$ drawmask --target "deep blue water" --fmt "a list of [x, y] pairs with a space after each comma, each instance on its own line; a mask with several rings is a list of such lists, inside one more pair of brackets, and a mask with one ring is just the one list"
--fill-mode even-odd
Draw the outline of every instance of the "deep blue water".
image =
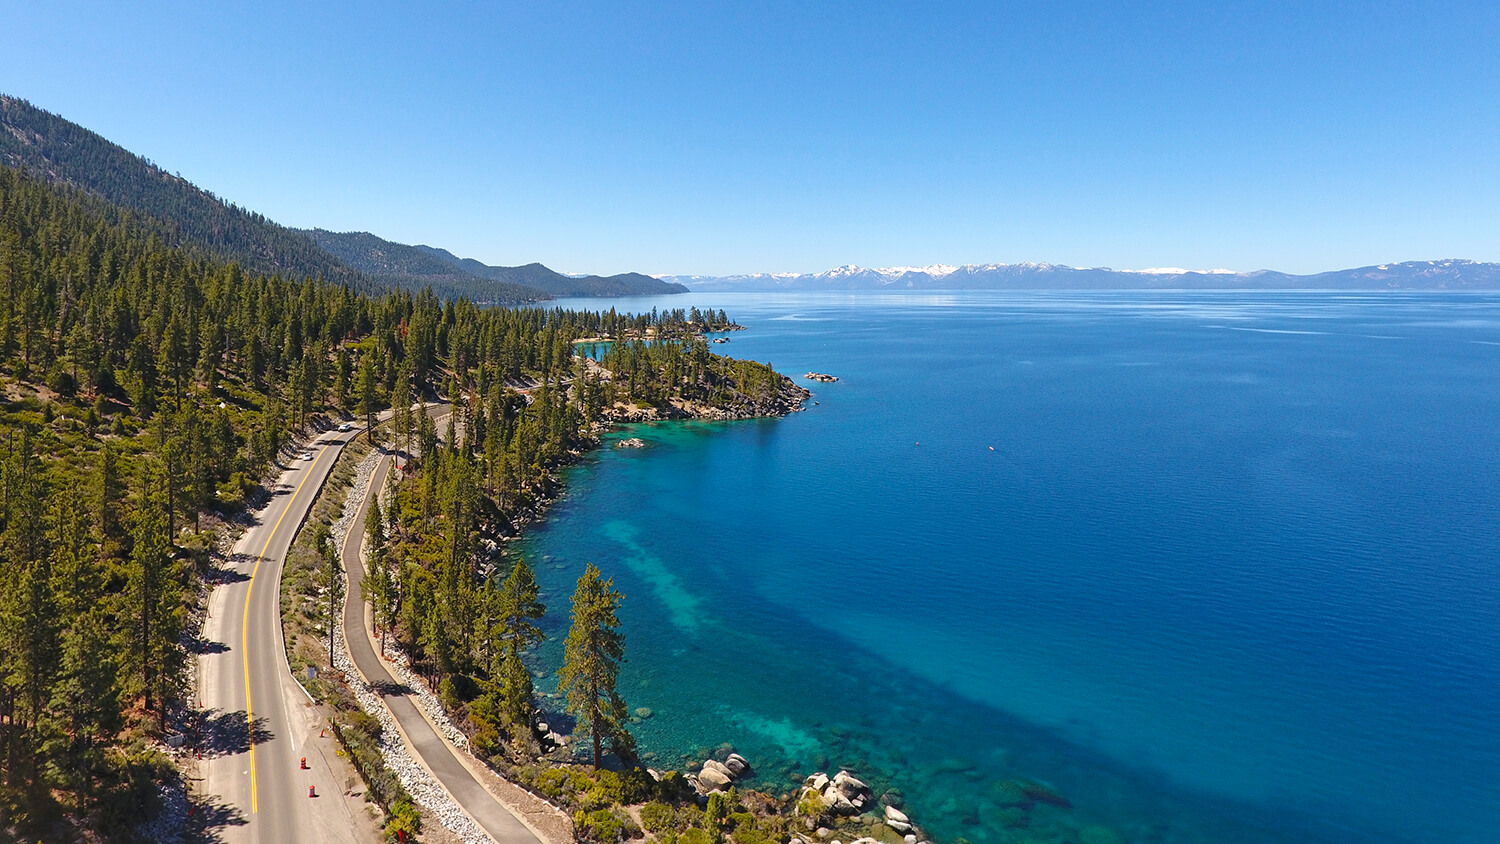
[[[834, 372], [838, 384], [810, 384], [818, 404], [783, 420], [633, 426], [647, 449], [601, 449], [569, 473], [567, 494], [516, 552], [533, 561], [553, 611], [538, 665], [556, 666], [573, 581], [592, 560], [627, 594], [621, 615], [629, 655], [620, 686], [628, 704], [655, 712], [635, 728], [643, 750], [670, 767], [727, 741], [751, 759], [767, 789], [837, 766], [903, 792], [910, 815], [939, 841], [1304, 841], [1497, 842], [1500, 827], [1500, 295], [1416, 294], [1156, 293], [708, 294], [627, 301], [626, 308], [720, 306], [748, 328], [714, 351], [773, 363], [784, 373]], [[1006, 809], [1007, 779], [1043, 781], [1071, 800], [1073, 808]], [[565, 306], [622, 306], [577, 299]]]

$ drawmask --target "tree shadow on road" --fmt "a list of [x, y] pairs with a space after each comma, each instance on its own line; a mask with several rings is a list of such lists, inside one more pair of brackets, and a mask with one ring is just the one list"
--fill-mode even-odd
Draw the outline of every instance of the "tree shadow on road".
[[207, 639], [197, 635], [192, 635], [184, 638], [184, 644], [189, 653], [198, 654], [215, 654], [228, 652], [232, 649], [225, 643]]
[[210, 755], [233, 755], [248, 752], [252, 743], [263, 743], [275, 737], [274, 733], [267, 728], [265, 717], [255, 717], [253, 730], [244, 710], [231, 711], [209, 710], [203, 713], [199, 729], [200, 747], [204, 753]]
[[415, 690], [407, 684], [391, 681], [377, 681], [370, 684], [371, 689], [381, 696], [407, 696], [415, 694]]
[[214, 844], [225, 840], [223, 832], [229, 827], [242, 826], [249, 823], [239, 808], [227, 805], [213, 797], [202, 797], [192, 801], [186, 840], [194, 843]]
[[227, 557], [222, 564], [211, 563], [203, 567], [203, 578], [206, 582], [214, 585], [241, 582], [249, 579], [250, 575], [235, 567], [252, 565], [256, 555], [241, 553], [235, 553]]

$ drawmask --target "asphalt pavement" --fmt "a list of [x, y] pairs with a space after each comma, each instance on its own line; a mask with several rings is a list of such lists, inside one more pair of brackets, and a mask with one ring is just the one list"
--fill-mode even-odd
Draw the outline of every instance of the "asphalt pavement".
[[376, 828], [362, 799], [346, 796], [355, 775], [347, 760], [340, 759], [325, 717], [291, 675], [281, 634], [279, 581], [288, 550], [344, 445], [361, 431], [324, 432], [304, 448], [310, 460], [296, 454], [273, 486], [271, 502], [254, 516], [256, 523], [243, 534], [210, 596], [197, 668], [198, 704], [205, 712], [198, 792], [207, 799], [205, 824], [210, 834], [225, 842], [344, 842], [362, 844], [376, 840]]

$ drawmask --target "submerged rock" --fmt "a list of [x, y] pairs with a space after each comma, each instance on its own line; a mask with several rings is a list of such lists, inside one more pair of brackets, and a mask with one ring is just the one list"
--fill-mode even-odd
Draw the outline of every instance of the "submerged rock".
[[1039, 802], [1061, 808], [1072, 808], [1071, 802], [1065, 797], [1046, 785], [1030, 781], [1021, 782], [1026, 795]]

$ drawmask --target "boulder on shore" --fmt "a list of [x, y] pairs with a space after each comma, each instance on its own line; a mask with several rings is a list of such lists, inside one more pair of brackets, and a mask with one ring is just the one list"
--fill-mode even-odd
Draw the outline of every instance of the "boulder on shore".
[[733, 784], [734, 777], [727, 767], [716, 760], [710, 759], [705, 761], [702, 768], [698, 774], [698, 781], [709, 790], [714, 791], [726, 789]]
[[829, 813], [842, 816], [852, 816], [860, 814], [873, 804], [873, 794], [870, 788], [847, 771], [841, 771], [830, 779], [824, 772], [819, 772], [807, 778], [801, 793], [802, 797], [817, 797]]
[[904, 835], [912, 832], [913, 828], [908, 816], [898, 809], [888, 805], [884, 807], [885, 822], [888, 826], [897, 832]]

